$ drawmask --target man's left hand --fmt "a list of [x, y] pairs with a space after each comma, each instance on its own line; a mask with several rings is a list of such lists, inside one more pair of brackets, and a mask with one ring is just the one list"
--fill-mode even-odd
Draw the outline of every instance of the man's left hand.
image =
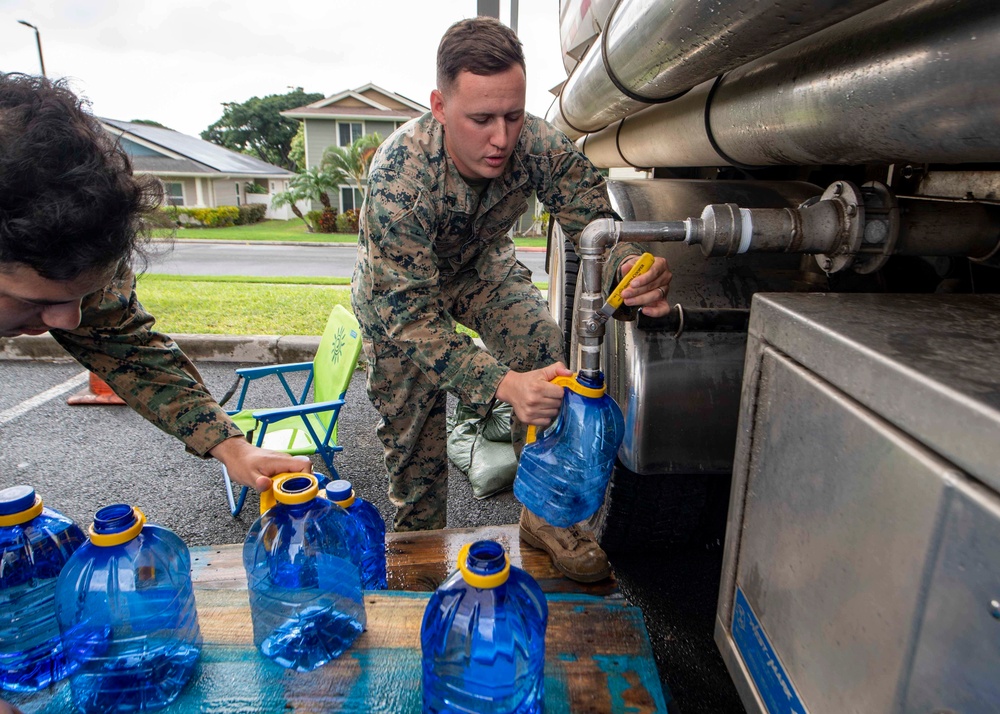
[[259, 492], [271, 489], [271, 477], [285, 472], [312, 472], [312, 463], [308, 456], [289, 456], [283, 453], [259, 448], [249, 443], [242, 437], [232, 437], [211, 448], [209, 454], [224, 464], [230, 477], [234, 482], [253, 488]]
[[[670, 312], [671, 306], [667, 300], [672, 274], [666, 259], [657, 256], [648, 271], [634, 278], [627, 289], [622, 292], [622, 296], [626, 305], [633, 307], [640, 307], [643, 313], [651, 317], [661, 317], [666, 315]], [[630, 257], [621, 264], [619, 279], [624, 278], [636, 261], [638, 257]]]

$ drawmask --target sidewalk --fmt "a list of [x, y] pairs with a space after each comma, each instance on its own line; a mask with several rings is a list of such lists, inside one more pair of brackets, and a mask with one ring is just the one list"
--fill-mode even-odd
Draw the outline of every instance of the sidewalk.
[[[253, 335], [247, 336], [179, 333], [170, 335], [186, 354], [195, 361], [277, 364], [313, 360], [319, 344], [320, 336], [303, 336]], [[39, 336], [24, 335], [10, 338], [0, 338], [0, 360], [40, 360], [54, 362], [72, 362], [73, 358], [47, 333]]]

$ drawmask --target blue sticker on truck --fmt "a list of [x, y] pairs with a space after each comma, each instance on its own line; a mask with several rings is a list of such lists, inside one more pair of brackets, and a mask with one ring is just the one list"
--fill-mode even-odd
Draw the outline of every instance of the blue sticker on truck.
[[769, 714], [806, 714], [806, 710], [783, 666], [773, 649], [762, 626], [741, 589], [737, 586], [732, 625], [732, 636], [744, 663]]

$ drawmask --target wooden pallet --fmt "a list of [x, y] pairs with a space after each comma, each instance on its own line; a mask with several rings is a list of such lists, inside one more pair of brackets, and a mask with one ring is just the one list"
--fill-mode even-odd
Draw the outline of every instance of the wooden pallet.
[[[334, 712], [403, 714], [421, 712], [419, 627], [430, 593], [453, 569], [460, 545], [483, 538], [499, 540], [508, 550], [513, 565], [531, 572], [546, 593], [550, 611], [546, 636], [545, 707], [546, 714], [630, 712], [641, 713], [666, 712], [665, 701], [641, 612], [618, 596], [614, 578], [586, 587], [563, 578], [542, 552], [519, 544], [516, 525], [477, 529], [391, 534], [387, 538], [390, 590], [366, 592], [367, 629], [343, 657], [308, 674], [285, 670], [259, 655], [252, 643], [252, 627], [239, 545], [192, 548], [193, 576], [201, 631], [205, 642], [198, 670], [177, 701], [162, 711], [170, 713], [207, 712]], [[34, 695], [6, 695], [27, 714], [72, 711], [68, 684], [64, 682]]]

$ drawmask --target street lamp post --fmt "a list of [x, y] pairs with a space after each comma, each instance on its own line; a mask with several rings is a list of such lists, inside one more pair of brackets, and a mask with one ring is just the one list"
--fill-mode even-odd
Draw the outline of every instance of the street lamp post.
[[23, 20], [18, 20], [18, 23], [33, 29], [35, 33], [38, 52], [42, 76], [46, 76], [39, 30], [35, 25]]

